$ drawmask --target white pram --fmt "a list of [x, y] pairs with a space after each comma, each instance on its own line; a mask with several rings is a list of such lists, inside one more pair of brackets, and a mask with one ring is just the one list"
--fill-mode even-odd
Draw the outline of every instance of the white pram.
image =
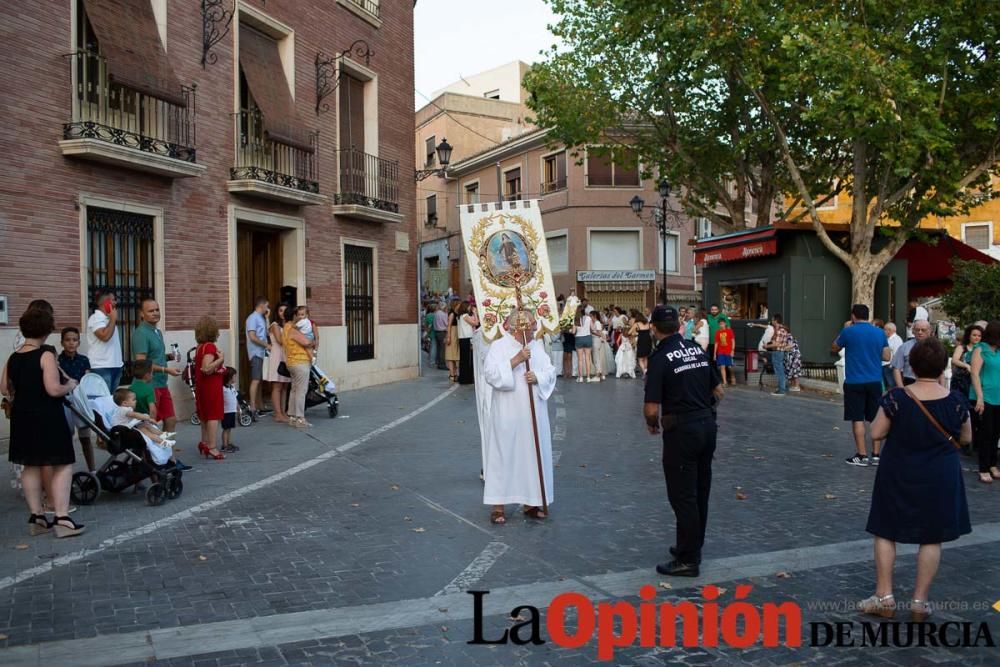
[[75, 504], [91, 504], [96, 500], [101, 490], [118, 493], [148, 478], [155, 482], [147, 489], [146, 498], [149, 505], [157, 505], [181, 495], [183, 488], [180, 471], [168, 463], [171, 456], [170, 448], [154, 443], [138, 430], [125, 426], [108, 427], [116, 407], [106, 384], [102, 378], [94, 374], [85, 374], [73, 392], [66, 397], [65, 405], [74, 414], [78, 424], [92, 429], [99, 438], [105, 441], [110, 457], [95, 474], [88, 472], [77, 472], [72, 477], [71, 498]]

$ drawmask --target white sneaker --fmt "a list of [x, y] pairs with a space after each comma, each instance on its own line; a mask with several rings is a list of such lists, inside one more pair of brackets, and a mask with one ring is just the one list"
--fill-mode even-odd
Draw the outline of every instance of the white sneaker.
[[793, 392], [800, 392], [802, 391], [801, 387], [797, 386], [791, 386], [788, 391]]
[[583, 383], [584, 381], [583, 377], [582, 376], [578, 376], [576, 381], [578, 382], [576, 383]]

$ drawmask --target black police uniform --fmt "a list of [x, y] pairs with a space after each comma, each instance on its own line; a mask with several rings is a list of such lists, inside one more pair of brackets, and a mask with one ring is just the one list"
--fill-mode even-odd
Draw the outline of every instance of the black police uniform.
[[[685, 339], [678, 333], [660, 341], [649, 359], [645, 390], [645, 402], [661, 404], [663, 445], [662, 460], [669, 501], [676, 518], [676, 548], [671, 550], [678, 563], [695, 565], [699, 563], [706, 530], [709, 495], [711, 482], [711, 464], [716, 445], [717, 428], [714, 405], [716, 401], [713, 391], [720, 381], [717, 371], [711, 366], [707, 355], [698, 343]], [[654, 318], [667, 319], [671, 314], [654, 313]]]

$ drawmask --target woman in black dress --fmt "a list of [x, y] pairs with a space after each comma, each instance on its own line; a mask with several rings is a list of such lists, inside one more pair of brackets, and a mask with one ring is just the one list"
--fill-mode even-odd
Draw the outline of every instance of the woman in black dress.
[[[971, 440], [968, 402], [965, 398], [940, 386], [937, 382], [949, 361], [943, 345], [934, 338], [919, 342], [910, 352], [909, 361], [918, 381], [908, 387], [892, 389], [881, 398], [879, 411], [870, 431], [874, 440], [886, 439], [876, 477], [866, 530], [875, 536], [875, 553], [877, 580], [875, 595], [861, 602], [859, 607], [864, 613], [892, 617], [896, 606], [892, 589], [892, 577], [897, 543], [919, 544], [916, 580], [911, 610], [913, 620], [922, 621], [932, 614], [927, 595], [941, 559], [941, 544], [971, 532], [970, 522], [957, 443]], [[952, 438], [946, 437], [921, 410], [921, 404]]]
[[[24, 493], [30, 512], [28, 521], [30, 533], [34, 535], [49, 531], [54, 526], [57, 538], [80, 534], [84, 528], [69, 517], [69, 498], [73, 464], [75, 459], [71, 433], [62, 404], [63, 398], [75, 388], [77, 383], [71, 379], [62, 385], [56, 355], [44, 342], [54, 329], [54, 319], [52, 313], [40, 308], [29, 309], [20, 317], [19, 326], [25, 340], [9, 359], [0, 378], [0, 385], [6, 395], [13, 396], [9, 453], [9, 462], [25, 466], [21, 476]], [[54, 522], [48, 521], [42, 509], [43, 473], [47, 467], [51, 481], [47, 492], [55, 510]]]
[[479, 323], [475, 306], [463, 301], [458, 312], [458, 322], [457, 327], [460, 357], [459, 361], [458, 382], [465, 385], [474, 383], [474, 371], [472, 338]]
[[632, 313], [634, 332], [637, 341], [636, 346], [636, 356], [644, 377], [647, 370], [647, 361], [652, 351], [652, 342], [648, 318], [637, 310], [633, 310]]

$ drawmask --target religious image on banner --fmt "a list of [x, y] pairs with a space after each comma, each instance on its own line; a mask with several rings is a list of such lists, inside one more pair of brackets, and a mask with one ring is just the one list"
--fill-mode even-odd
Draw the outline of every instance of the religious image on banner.
[[519, 306], [533, 313], [539, 325], [538, 335], [557, 332], [559, 328], [557, 307], [538, 200], [460, 205], [462, 233], [485, 342], [492, 342], [500, 337], [503, 324], [512, 310]]

